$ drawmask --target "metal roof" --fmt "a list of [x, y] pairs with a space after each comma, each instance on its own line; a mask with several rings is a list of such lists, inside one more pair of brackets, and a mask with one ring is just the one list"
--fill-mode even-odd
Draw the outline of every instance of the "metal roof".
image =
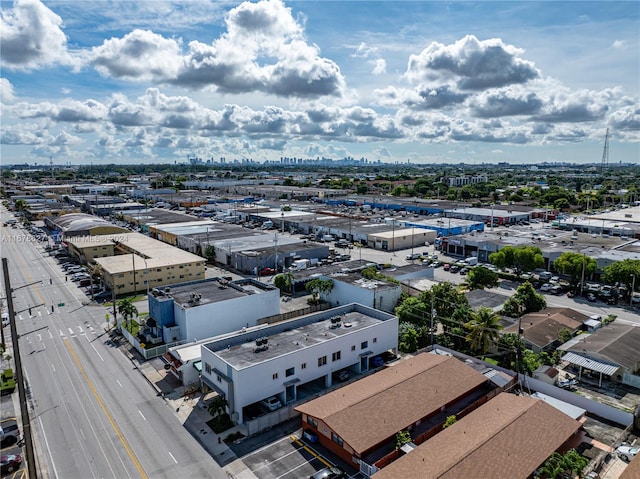
[[568, 361], [569, 363], [611, 376], [620, 368], [620, 366], [607, 363], [593, 359], [587, 358], [571, 352], [569, 352], [562, 357], [562, 361]]

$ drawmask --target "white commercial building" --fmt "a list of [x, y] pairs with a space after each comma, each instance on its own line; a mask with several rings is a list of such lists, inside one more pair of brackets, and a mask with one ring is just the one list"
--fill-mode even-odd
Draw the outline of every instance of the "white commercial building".
[[315, 394], [332, 384], [334, 373], [346, 369], [352, 374], [360, 374], [381, 365], [381, 354], [390, 350], [396, 353], [398, 341], [398, 320], [395, 316], [358, 304], [351, 304], [302, 317], [217, 338], [202, 346], [202, 382], [223, 396], [227, 400], [229, 415], [235, 423], [242, 423], [259, 401], [274, 396], [283, 404], [290, 404]]
[[194, 341], [217, 336], [241, 329], [256, 326], [259, 319], [280, 314], [280, 299], [279, 290], [272, 286], [249, 279], [230, 282], [219, 278], [183, 284], [167, 288], [155, 288], [149, 298], [149, 314], [163, 331], [163, 340], [168, 343], [181, 340]]
[[323, 279], [330, 279], [334, 282], [331, 291], [321, 294], [321, 299], [328, 302], [333, 306], [338, 306], [354, 302], [390, 313], [394, 311], [402, 294], [402, 288], [401, 284], [380, 279], [371, 279], [363, 277], [358, 270], [357, 272], [338, 272], [332, 273], [327, 276], [319, 276]]

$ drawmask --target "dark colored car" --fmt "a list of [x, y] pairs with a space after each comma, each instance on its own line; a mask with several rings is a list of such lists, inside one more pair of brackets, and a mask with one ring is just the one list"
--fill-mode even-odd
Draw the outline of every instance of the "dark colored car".
[[277, 273], [277, 272], [274, 268], [264, 267], [266, 268], [262, 268], [259, 272], [259, 275], [263, 276], [266, 275], [273, 275]]
[[22, 463], [22, 459], [21, 455], [17, 454], [8, 454], [0, 456], [0, 473], [3, 475], [8, 474], [20, 468]]

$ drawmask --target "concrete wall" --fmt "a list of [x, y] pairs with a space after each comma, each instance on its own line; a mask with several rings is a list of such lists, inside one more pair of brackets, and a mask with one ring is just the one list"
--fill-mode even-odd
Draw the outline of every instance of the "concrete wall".
[[326, 295], [320, 297], [334, 306], [339, 306], [355, 302], [384, 311], [392, 313], [394, 311], [402, 292], [401, 285], [384, 285], [383, 287], [370, 289], [356, 284], [340, 281], [338, 278], [322, 277], [324, 279], [332, 279], [334, 283], [333, 289]]
[[244, 327], [250, 327], [258, 324], [258, 319], [280, 313], [280, 306], [279, 289], [272, 290], [215, 303], [192, 307], [184, 308], [178, 304], [174, 304], [174, 315], [176, 324], [180, 327], [181, 338], [190, 341], [194, 341], [227, 333], [240, 330]]

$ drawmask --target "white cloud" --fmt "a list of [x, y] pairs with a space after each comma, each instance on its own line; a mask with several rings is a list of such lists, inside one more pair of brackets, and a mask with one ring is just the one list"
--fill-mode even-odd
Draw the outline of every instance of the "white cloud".
[[4, 104], [13, 103], [15, 100], [15, 95], [13, 86], [11, 82], [6, 78], [0, 77], [0, 103]]
[[141, 81], [151, 81], [162, 82], [176, 77], [180, 64], [180, 42], [172, 39], [166, 39], [160, 35], [144, 30], [135, 30], [121, 38], [113, 38], [105, 41], [101, 46], [93, 48], [87, 55], [89, 61], [101, 74], [119, 78]]
[[387, 65], [385, 60], [380, 58], [373, 61], [372, 61], [374, 68], [373, 66], [372, 74], [375, 75], [381, 75], [386, 73], [386, 69]]
[[613, 48], [618, 49], [626, 48], [627, 44], [626, 41], [622, 40], [617, 40], [612, 43]]
[[525, 83], [539, 77], [539, 73], [532, 62], [520, 58], [524, 51], [513, 46], [504, 44], [501, 39], [492, 39], [480, 41], [473, 35], [468, 35], [452, 44], [446, 45], [436, 42], [432, 43], [418, 55], [411, 55], [405, 77], [413, 83], [437, 83], [455, 81], [458, 88], [462, 90], [481, 90], [515, 84]]
[[0, 50], [3, 67], [11, 69], [21, 69], [25, 70], [41, 68], [57, 63], [71, 63], [67, 51], [67, 39], [62, 29], [62, 19], [38, 0], [15, 0], [13, 9], [5, 10], [0, 14]]

